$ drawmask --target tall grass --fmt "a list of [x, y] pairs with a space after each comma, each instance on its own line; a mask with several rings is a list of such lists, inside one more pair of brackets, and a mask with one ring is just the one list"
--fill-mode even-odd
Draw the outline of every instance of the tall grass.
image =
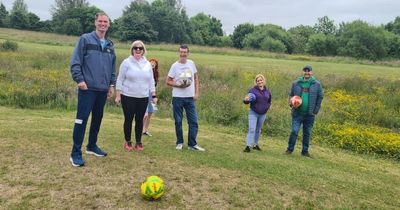
[[[400, 99], [398, 92], [400, 88], [400, 68], [352, 64], [343, 64], [309, 61], [314, 67], [314, 74], [321, 82], [325, 90], [325, 98], [323, 102], [321, 112], [317, 117], [314, 139], [318, 142], [363, 153], [374, 153], [400, 159], [400, 150], [397, 149], [400, 144], [400, 115], [399, 111]], [[247, 113], [248, 107], [242, 103], [242, 98], [253, 84], [254, 76], [259, 73], [264, 74], [273, 97], [271, 110], [267, 113], [267, 123], [263, 131], [267, 135], [287, 138], [291, 123], [290, 112], [287, 95], [292, 81], [302, 74], [301, 69], [305, 62], [287, 59], [275, 59], [259, 57], [251, 57], [245, 52], [239, 51], [224, 53], [213, 52], [214, 49], [192, 47], [191, 52], [191, 57], [197, 64], [200, 80], [200, 98], [197, 103], [200, 121], [212, 124], [220, 124], [233, 127], [244, 132], [247, 128]], [[22, 108], [53, 108], [74, 110], [76, 105], [76, 84], [72, 81], [69, 70], [69, 61], [73, 48], [69, 43], [73, 40], [68, 40], [57, 46], [50, 44], [20, 42], [18, 52], [0, 52], [0, 105], [16, 106]], [[155, 114], [162, 118], [171, 117], [171, 88], [166, 85], [164, 81], [170, 66], [177, 58], [176, 46], [166, 45], [150, 45], [148, 57], [156, 57], [160, 62], [161, 77], [157, 89], [160, 101], [159, 111]], [[129, 43], [117, 43], [117, 67], [128, 54]], [[37, 34], [39, 40], [45, 40], [55, 36], [55, 40], [59, 40], [56, 35]], [[110, 100], [107, 107], [111, 112], [121, 112]], [[380, 135], [359, 135], [367, 130]], [[391, 139], [379, 141], [379, 144], [373, 144], [373, 139]], [[8, 38], [10, 34], [0, 34], [0, 38]], [[338, 143], [342, 138], [346, 138], [346, 144]], [[351, 128], [359, 132], [353, 132], [343, 128]]]
[[[400, 67], [400, 61], [395, 59], [391, 59], [380, 61], [362, 60], [349, 57], [342, 57], [338, 56], [334, 57], [320, 57], [309, 55], [299, 55], [295, 54], [291, 55], [287, 54], [274, 53], [266, 51], [262, 51], [249, 49], [243, 49], [241, 50], [233, 48], [191, 45], [191, 50], [194, 52], [210, 54], [254, 57], [290, 60], [308, 62], [323, 62], [349, 64], [353, 64], [376, 65], [383, 66]], [[15, 41], [31, 43], [37, 43], [56, 46], [74, 46], [78, 37], [72, 36], [39, 32], [28, 31], [6, 28], [0, 28], [0, 39], [5, 39]], [[148, 50], [163, 51], [176, 51], [176, 44], [156, 43], [151, 43]], [[111, 37], [111, 39], [115, 41], [116, 48], [122, 48], [129, 49], [130, 42], [118, 42]]]
[[[222, 55], [240, 56], [255, 57], [264, 58], [281, 59], [298, 61], [311, 62], [320, 62], [341, 63], [354, 64], [375, 65], [396, 67], [400, 66], [400, 60], [391, 59], [380, 61], [362, 60], [349, 57], [342, 57], [338, 56], [332, 57], [327, 56], [323, 57], [319, 57], [310, 55], [286, 54], [276, 53], [265, 51], [256, 50], [248, 49], [241, 49], [241, 50], [234, 48], [201, 46], [191, 45], [191, 51], [199, 53]], [[164, 51], [176, 51], [176, 45], [172, 44], [167, 44], [152, 44], [149, 49], [151, 50]]]
[[0, 87], [3, 91], [0, 92], [0, 105], [12, 105], [23, 108], [36, 108], [40, 107], [55, 108], [71, 108], [73, 101], [74, 85], [69, 76], [66, 59], [69, 55], [57, 52], [24, 52], [0, 52]]
[[0, 39], [5, 39], [15, 41], [31, 43], [38, 43], [50, 45], [62, 46], [67, 45], [71, 45], [71, 46], [75, 44], [77, 37], [50, 33], [38, 32], [19, 30], [7, 28], [0, 28]]

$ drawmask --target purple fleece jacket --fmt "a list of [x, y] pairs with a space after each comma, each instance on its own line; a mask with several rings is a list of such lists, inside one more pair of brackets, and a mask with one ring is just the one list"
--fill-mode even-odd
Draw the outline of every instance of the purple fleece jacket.
[[253, 93], [256, 97], [256, 100], [252, 102], [250, 102], [250, 108], [255, 112], [259, 114], [264, 114], [267, 112], [271, 105], [271, 101], [272, 97], [270, 92], [264, 85], [264, 89], [262, 90], [257, 87], [259, 86], [255, 86], [249, 90], [249, 93]]

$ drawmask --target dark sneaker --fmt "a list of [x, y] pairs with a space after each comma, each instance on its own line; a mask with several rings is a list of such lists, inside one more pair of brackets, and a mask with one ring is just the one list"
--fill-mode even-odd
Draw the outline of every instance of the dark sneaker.
[[97, 146], [92, 148], [87, 148], [86, 150], [86, 154], [89, 154], [94, 155], [98, 157], [103, 157], [107, 156], [107, 153], [103, 151], [98, 147]]
[[135, 145], [135, 150], [138, 151], [143, 151], [144, 149], [143, 145], [140, 143], [139, 143]]
[[258, 145], [254, 145], [256, 146], [253, 146], [253, 150], [256, 150], [261, 151], [261, 149]]
[[292, 153], [292, 151], [288, 150], [287, 150], [283, 153], [286, 155], [291, 155]]
[[246, 146], [244, 150], [244, 152], [249, 153], [250, 151], [250, 147], [248, 146]]
[[308, 153], [310, 152], [302, 152], [301, 154], [302, 156], [312, 158], [310, 154]]
[[127, 152], [128, 150], [128, 152], [133, 150], [132, 144], [129, 140], [129, 142], [125, 142], [124, 147]]
[[70, 160], [71, 163], [73, 165], [71, 166], [78, 167], [84, 166], [84, 160], [83, 160], [81, 155], [77, 155], [79, 156], [73, 157], [71, 155]]

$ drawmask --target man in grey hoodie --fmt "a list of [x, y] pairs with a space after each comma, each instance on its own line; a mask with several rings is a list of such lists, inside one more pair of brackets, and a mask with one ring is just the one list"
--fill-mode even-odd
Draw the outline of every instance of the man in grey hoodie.
[[115, 75], [115, 64], [116, 58], [113, 43], [106, 37], [106, 33], [110, 25], [110, 21], [107, 14], [101, 12], [96, 14], [95, 19], [95, 31], [82, 35], [77, 43], [71, 59], [71, 72], [73, 80], [77, 83], [78, 89], [78, 100], [77, 113], [74, 126], [73, 135], [73, 146], [70, 159], [72, 165], [76, 167], [83, 166], [84, 162], [82, 155], [81, 148], [84, 138], [86, 127], [90, 113], [92, 113], [91, 123], [88, 143], [86, 149], [86, 153], [94, 155], [98, 157], [104, 157], [108, 154], [97, 146], [97, 138], [102, 120], [104, 108], [107, 98], [112, 97], [116, 80]]
[[312, 67], [309, 65], [305, 65], [303, 69], [304, 75], [296, 80], [292, 84], [291, 90], [289, 94], [289, 99], [294, 96], [300, 96], [302, 100], [302, 104], [298, 107], [293, 107], [291, 103], [292, 113], [292, 127], [288, 143], [288, 146], [285, 154], [291, 154], [294, 149], [300, 128], [301, 124], [303, 124], [303, 129], [302, 150], [301, 155], [306, 157], [310, 157], [309, 151], [309, 145], [311, 133], [315, 118], [315, 115], [319, 112], [322, 100], [324, 96], [322, 87], [319, 81], [315, 79], [312, 75]]

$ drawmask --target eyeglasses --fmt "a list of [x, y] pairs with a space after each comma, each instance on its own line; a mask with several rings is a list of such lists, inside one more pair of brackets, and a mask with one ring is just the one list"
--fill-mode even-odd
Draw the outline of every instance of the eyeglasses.
[[141, 47], [133, 47], [134, 50], [143, 50], [145, 48]]

